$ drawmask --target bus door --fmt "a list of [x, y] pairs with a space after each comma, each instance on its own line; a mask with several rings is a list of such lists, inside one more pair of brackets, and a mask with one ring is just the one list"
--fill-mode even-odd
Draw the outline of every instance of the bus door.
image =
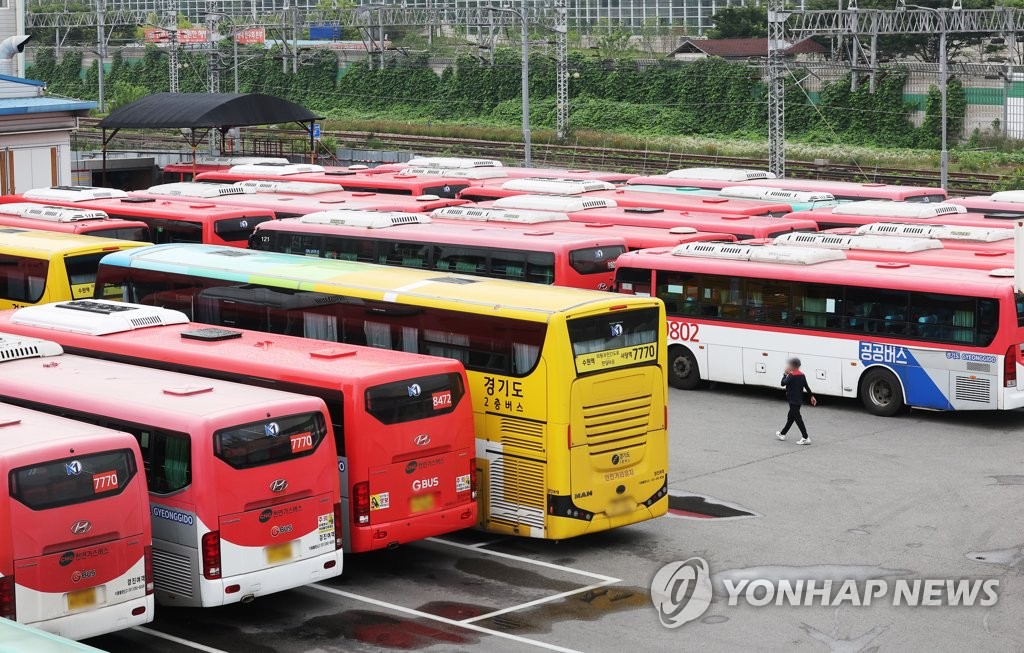
[[[454, 413], [464, 401], [469, 401], [461, 374], [451, 373], [416, 378], [371, 387], [365, 392], [366, 411], [373, 419], [385, 426], [384, 435], [379, 430], [369, 429], [357, 436], [364, 441], [357, 446], [349, 436], [349, 448], [359, 446], [369, 453], [369, 479], [357, 483], [353, 489], [353, 524], [357, 527], [374, 527], [466, 503], [472, 491], [475, 462], [473, 451], [457, 448], [461, 434], [452, 428], [454, 420], [438, 418]], [[374, 538], [386, 539], [386, 532], [375, 529]]]
[[[217, 431], [214, 435], [215, 472], [212, 479], [217, 489], [220, 560], [215, 575], [206, 570], [206, 576], [227, 578], [326, 553], [335, 550], [335, 505], [337, 494], [334, 445], [321, 413], [306, 413], [261, 421]], [[202, 549], [213, 548], [213, 544], [204, 540]], [[216, 539], [211, 533], [205, 539]]]
[[146, 554], [149, 547], [147, 521], [149, 517], [134, 453], [126, 449], [66, 457], [14, 468], [9, 478], [13, 502], [10, 518], [18, 527], [13, 539], [17, 619], [23, 623], [32, 623], [104, 607], [144, 597], [147, 589]]

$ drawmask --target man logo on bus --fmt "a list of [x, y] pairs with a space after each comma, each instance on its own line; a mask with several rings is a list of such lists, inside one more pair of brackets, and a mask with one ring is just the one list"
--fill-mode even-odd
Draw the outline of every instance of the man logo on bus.
[[272, 422], [264, 425], [265, 431], [265, 435], [268, 437], [277, 437], [280, 433], [280, 427], [276, 422]]
[[623, 327], [621, 323], [616, 323], [611, 326], [611, 337], [618, 337], [622, 336], [624, 331]]
[[71, 476], [75, 476], [79, 475], [82, 471], [82, 466], [80, 461], [75, 460], [65, 464], [66, 470], [66, 475]]
[[417, 384], [413, 384], [408, 387], [408, 397], [419, 397], [422, 391], [420, 386]]
[[284, 491], [288, 487], [288, 483], [286, 479], [276, 479], [270, 483], [269, 488], [272, 492], [279, 493]]
[[71, 525], [71, 532], [76, 535], [82, 535], [88, 532], [91, 528], [91, 522], [87, 520], [80, 520]]

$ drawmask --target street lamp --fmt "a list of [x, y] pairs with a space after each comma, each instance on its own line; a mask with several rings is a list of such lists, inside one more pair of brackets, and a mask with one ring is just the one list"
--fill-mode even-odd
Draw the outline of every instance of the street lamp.
[[518, 10], [510, 7], [501, 7], [490, 5], [485, 5], [480, 8], [493, 12], [514, 14], [519, 20], [521, 25], [521, 35], [522, 45], [521, 49], [522, 121], [522, 127], [524, 146], [524, 167], [532, 167], [530, 122], [529, 113], [529, 73], [528, 28], [526, 16], [527, 7], [526, 0], [522, 0], [522, 9]]
[[947, 60], [947, 26], [944, 11], [936, 8], [917, 5], [905, 5], [909, 8], [933, 12], [938, 17], [940, 28], [940, 43], [939, 78], [941, 102], [941, 141], [940, 164], [940, 186], [944, 189], [948, 189], [948, 171], [949, 161], [947, 145], [947, 85], [948, 81]]

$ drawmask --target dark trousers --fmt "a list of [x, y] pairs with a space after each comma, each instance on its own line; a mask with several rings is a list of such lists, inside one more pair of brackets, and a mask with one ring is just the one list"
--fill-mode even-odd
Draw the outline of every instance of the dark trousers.
[[801, 415], [801, 405], [790, 405], [786, 423], [781, 432], [785, 436], [795, 422], [803, 438], [809, 438]]

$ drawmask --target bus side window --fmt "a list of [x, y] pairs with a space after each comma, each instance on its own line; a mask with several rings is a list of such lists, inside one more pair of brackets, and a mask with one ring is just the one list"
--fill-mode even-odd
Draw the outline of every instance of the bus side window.
[[495, 251], [491, 256], [489, 276], [517, 280], [523, 280], [526, 272], [526, 261], [527, 257], [525, 252], [507, 251]]
[[373, 263], [377, 261], [375, 254], [375, 244], [373, 240], [357, 238], [348, 238], [337, 236], [328, 236], [324, 238], [323, 257], [331, 259], [356, 261]]
[[47, 273], [49, 264], [47, 260], [5, 256], [0, 256], [0, 278], [3, 282], [0, 286], [0, 292], [5, 299], [34, 303], [42, 299], [45, 288]]
[[738, 278], [716, 275], [707, 275], [702, 278], [701, 291], [701, 315], [716, 316], [728, 319], [742, 319], [741, 294], [740, 289], [742, 280]]
[[693, 274], [683, 273], [664, 272], [658, 271], [657, 276], [656, 295], [665, 302], [667, 313], [674, 315], [695, 315], [700, 314], [700, 297], [697, 277]]
[[[652, 271], [640, 268], [619, 268], [616, 274], [616, 287], [619, 293], [640, 296], [651, 296], [651, 285]], [[666, 300], [666, 308], [669, 314], [678, 314], [678, 302], [672, 301], [673, 306], [669, 309], [668, 300]]]
[[111, 428], [127, 431], [135, 436], [139, 442], [144, 462], [147, 482], [149, 491], [156, 494], [169, 494], [187, 487], [191, 482], [191, 452], [189, 436], [159, 431], [151, 431], [120, 424], [112, 424]]

